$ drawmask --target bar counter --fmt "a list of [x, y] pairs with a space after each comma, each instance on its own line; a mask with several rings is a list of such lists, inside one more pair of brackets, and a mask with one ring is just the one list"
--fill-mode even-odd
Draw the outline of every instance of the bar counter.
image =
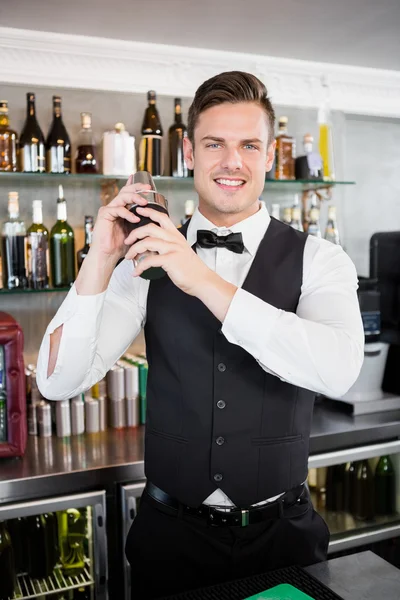
[[[49, 496], [75, 493], [95, 489], [108, 488], [116, 483], [137, 481], [144, 478], [144, 426], [136, 429], [115, 430], [109, 429], [99, 434], [88, 434], [61, 439], [56, 437], [44, 438], [29, 435], [27, 449], [24, 458], [0, 459], [0, 503], [12, 502]], [[400, 438], [400, 411], [385, 412], [353, 417], [337, 409], [333, 403], [318, 402], [315, 408], [310, 443], [310, 457], [346, 448], [358, 447]]]

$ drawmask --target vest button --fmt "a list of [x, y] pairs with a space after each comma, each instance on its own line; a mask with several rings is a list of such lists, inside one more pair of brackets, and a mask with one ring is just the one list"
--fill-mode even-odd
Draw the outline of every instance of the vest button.
[[223, 363], [219, 363], [217, 369], [218, 367], [218, 369], [221, 373], [226, 371], [226, 365]]
[[223, 479], [223, 475], [220, 473], [216, 473], [213, 477], [216, 482], [221, 482]]
[[217, 445], [222, 446], [225, 442], [225, 441], [224, 437], [220, 436], [221, 437], [217, 437], [216, 440]]
[[224, 409], [226, 406], [226, 402], [223, 400], [219, 400], [217, 403], [217, 407], [220, 409]]

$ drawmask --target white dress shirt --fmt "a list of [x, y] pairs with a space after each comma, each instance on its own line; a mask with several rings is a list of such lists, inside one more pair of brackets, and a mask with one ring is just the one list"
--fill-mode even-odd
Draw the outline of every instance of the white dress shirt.
[[[264, 370], [289, 383], [329, 396], [339, 397], [349, 389], [358, 376], [363, 360], [364, 335], [357, 296], [357, 277], [354, 265], [342, 248], [324, 240], [308, 236], [303, 254], [303, 282], [296, 314], [280, 310], [241, 288], [271, 219], [265, 206], [262, 202], [257, 213], [228, 229], [217, 227], [196, 210], [189, 224], [187, 239], [191, 246], [196, 243], [198, 229], [208, 229], [220, 236], [241, 231], [245, 248], [243, 254], [237, 254], [225, 248], [196, 248], [197, 254], [210, 269], [239, 288], [235, 294], [222, 326], [222, 331], [229, 342], [241, 346], [255, 358]], [[132, 343], [145, 324], [149, 281], [131, 276], [134, 268], [132, 261], [123, 261], [114, 271], [107, 290], [101, 294], [79, 296], [74, 285], [46, 330], [39, 353], [37, 368], [37, 384], [44, 397], [54, 400], [68, 399], [86, 390], [101, 379]], [[47, 379], [50, 334], [63, 323], [63, 329], [56, 366], [52, 375]], [[233, 506], [222, 490], [217, 490], [205, 501], [212, 505]]]

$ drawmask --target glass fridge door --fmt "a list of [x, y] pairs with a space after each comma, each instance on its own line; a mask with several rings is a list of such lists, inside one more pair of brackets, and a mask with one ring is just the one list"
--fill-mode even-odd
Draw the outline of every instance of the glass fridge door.
[[107, 566], [106, 513], [106, 493], [102, 490], [97, 492], [42, 499], [35, 501], [0, 506], [0, 597], [12, 600], [44, 599], [48, 596], [52, 600], [107, 600]]
[[124, 596], [125, 600], [131, 600], [131, 586], [135, 582], [131, 582], [131, 571], [130, 566], [125, 556], [125, 544], [131, 526], [136, 516], [139, 509], [140, 499], [145, 486], [145, 481], [139, 483], [126, 485], [121, 487], [121, 499], [122, 529], [122, 553], [124, 564]]

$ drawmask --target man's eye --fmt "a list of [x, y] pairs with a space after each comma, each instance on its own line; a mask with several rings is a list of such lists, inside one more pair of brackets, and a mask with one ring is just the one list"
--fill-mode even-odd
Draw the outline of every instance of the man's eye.
[[246, 149], [254, 150], [258, 150], [258, 149], [255, 145], [251, 144], [247, 144], [243, 147]]
[[215, 149], [216, 148], [220, 148], [221, 146], [221, 145], [217, 143], [213, 143], [211, 144], [207, 144], [206, 148], [211, 148]]

